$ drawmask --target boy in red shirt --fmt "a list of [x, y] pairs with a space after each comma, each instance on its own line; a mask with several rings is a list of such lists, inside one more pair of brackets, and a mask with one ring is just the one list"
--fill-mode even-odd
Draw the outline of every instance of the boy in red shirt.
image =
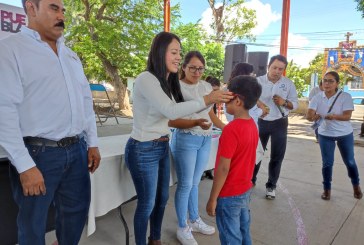
[[214, 180], [209, 200], [206, 207], [207, 214], [211, 216], [216, 216], [217, 225], [221, 244], [251, 244], [250, 229], [250, 208], [249, 208], [251, 189], [253, 185], [251, 181], [254, 169], [256, 156], [256, 150], [258, 142], [258, 131], [255, 122], [249, 115], [249, 109], [253, 107], [256, 103], [261, 94], [262, 89], [255, 77], [249, 76], [237, 76], [232, 80], [228, 86], [228, 90], [234, 93], [235, 97], [225, 105], [228, 113], [234, 115], [234, 120], [224, 127], [222, 134], [219, 140], [219, 145], [216, 159]]

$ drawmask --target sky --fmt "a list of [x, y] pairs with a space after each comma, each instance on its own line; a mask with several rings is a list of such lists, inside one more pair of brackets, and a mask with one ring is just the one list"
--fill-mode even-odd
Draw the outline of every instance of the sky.
[[[307, 67], [310, 61], [315, 57], [318, 52], [323, 53], [325, 48], [333, 48], [337, 47], [340, 41], [344, 41], [346, 32], [354, 33], [349, 40], [357, 40], [357, 45], [364, 45], [364, 20], [356, 9], [356, 2], [353, 0], [292, 0], [290, 3], [290, 16], [287, 60], [292, 60], [302, 67]], [[246, 6], [256, 10], [257, 20], [257, 25], [253, 32], [256, 36], [255, 45], [247, 45], [248, 51], [269, 51], [270, 55], [274, 55], [279, 53], [281, 22], [283, 0], [246, 0]], [[211, 11], [208, 4], [208, 0], [171, 0], [171, 6], [180, 3], [181, 11], [181, 21], [184, 23], [200, 21], [207, 31], [209, 28], [207, 24], [211, 22], [212, 16]], [[4, 3], [21, 7], [21, 0], [0, 0], [0, 3]], [[241, 42], [252, 43], [248, 40], [239, 40]]]
[[[338, 47], [339, 42], [346, 39], [345, 34], [349, 32], [353, 33], [349, 40], [357, 40], [358, 45], [364, 45], [364, 20], [356, 9], [356, 2], [353, 0], [292, 0], [290, 3], [290, 16], [287, 60], [292, 60], [302, 67], [307, 67], [309, 63], [319, 52], [323, 53], [325, 48], [333, 48]], [[266, 47], [252, 45], [247, 45], [247, 51], [269, 51], [271, 56], [279, 53], [283, 0], [246, 0], [247, 7], [256, 10], [257, 20], [257, 25], [253, 32], [256, 36], [255, 44], [270, 46]], [[192, 22], [194, 23], [198, 20], [208, 29], [208, 23], [210, 23], [212, 16], [207, 0], [195, 0], [192, 5], [192, 0], [175, 0], [175, 2], [179, 2], [181, 7], [182, 23]], [[241, 40], [242, 42], [251, 43], [249, 40]], [[171, 2], [173, 6], [173, 0]]]

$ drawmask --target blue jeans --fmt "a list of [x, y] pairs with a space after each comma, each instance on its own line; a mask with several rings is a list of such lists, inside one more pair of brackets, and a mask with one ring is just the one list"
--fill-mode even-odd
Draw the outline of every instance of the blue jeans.
[[[266, 188], [271, 188], [275, 189], [277, 181], [278, 181], [282, 164], [285, 155], [287, 140], [288, 118], [284, 117], [273, 121], [267, 121], [260, 119], [258, 120], [259, 130], [259, 136], [263, 147], [266, 151], [266, 147], [270, 137], [271, 141], [271, 149], [270, 160], [268, 166], [268, 180], [266, 184]], [[257, 178], [258, 173], [260, 168], [261, 162], [259, 162], [255, 167], [253, 175], [252, 182], [255, 183]]]
[[319, 143], [321, 151], [323, 165], [322, 167], [323, 183], [324, 189], [330, 190], [331, 186], [333, 167], [334, 161], [335, 143], [336, 141], [338, 147], [344, 163], [346, 166], [348, 173], [348, 175], [351, 179], [352, 185], [359, 185], [359, 175], [357, 166], [354, 157], [354, 146], [353, 133], [344, 136], [334, 137], [324, 136], [319, 134]]
[[177, 215], [179, 228], [186, 227], [187, 221], [187, 210], [189, 214], [189, 219], [193, 222], [199, 218], [198, 203], [198, 188], [201, 178], [209, 159], [210, 148], [211, 144], [211, 136], [203, 136], [193, 135], [189, 133], [185, 133], [180, 130], [175, 130], [173, 133], [171, 143], [171, 149], [178, 179], [176, 192], [175, 193], [175, 207]]
[[10, 167], [10, 176], [13, 192], [14, 199], [19, 207], [19, 211], [17, 220], [18, 228], [18, 241], [20, 245], [44, 245], [45, 241], [44, 237], [46, 228], [46, 224], [48, 209], [51, 205], [55, 205], [56, 211], [56, 234], [59, 245], [76, 245], [79, 241], [87, 218], [90, 201], [90, 178], [88, 169], [87, 146], [85, 141], [81, 138], [80, 142], [63, 148], [59, 147], [54, 147], [27, 145], [26, 146], [37, 167], [41, 172], [43, 176], [46, 188], [46, 195], [34, 196], [24, 196], [18, 173], [14, 167]]
[[225, 197], [219, 197], [217, 201], [216, 214], [216, 219], [217, 225], [219, 232], [220, 241], [222, 245], [248, 245], [252, 244], [250, 233], [250, 225], [251, 221], [250, 210], [250, 201], [251, 189], [245, 193], [241, 195], [237, 196]]
[[169, 194], [170, 166], [169, 151], [169, 145], [168, 141], [162, 142], [151, 141], [141, 142], [129, 137], [125, 150], [125, 162], [131, 174], [137, 194], [137, 205], [134, 217], [134, 223], [135, 243], [138, 245], [146, 245], [146, 236], [148, 224], [148, 220], [150, 219], [150, 240], [160, 240], [161, 236], [161, 228], [166, 204], [168, 200]]

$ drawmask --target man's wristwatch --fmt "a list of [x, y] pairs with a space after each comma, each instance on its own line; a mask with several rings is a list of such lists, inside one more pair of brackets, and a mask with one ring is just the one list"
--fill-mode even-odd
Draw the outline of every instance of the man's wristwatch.
[[282, 105], [285, 107], [289, 106], [288, 105], [288, 100], [285, 100], [284, 104]]

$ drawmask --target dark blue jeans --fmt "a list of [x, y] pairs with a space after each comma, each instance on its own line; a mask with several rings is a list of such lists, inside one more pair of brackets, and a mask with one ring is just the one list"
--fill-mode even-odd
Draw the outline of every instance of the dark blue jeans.
[[344, 136], [334, 137], [324, 136], [319, 134], [319, 143], [321, 151], [323, 165], [322, 167], [323, 183], [324, 189], [331, 190], [331, 185], [333, 168], [334, 160], [334, 154], [335, 150], [336, 142], [338, 147], [344, 163], [346, 166], [348, 173], [348, 175], [351, 179], [352, 185], [359, 185], [359, 175], [357, 166], [354, 157], [354, 146], [353, 133]]
[[[266, 151], [266, 147], [270, 137], [271, 141], [271, 149], [270, 160], [268, 166], [268, 180], [266, 184], [266, 188], [271, 188], [275, 189], [280, 173], [281, 167], [285, 154], [287, 142], [287, 138], [288, 118], [283, 118], [272, 121], [267, 121], [260, 119], [258, 120], [259, 130], [259, 136], [263, 147]], [[255, 183], [257, 178], [258, 173], [260, 168], [261, 162], [259, 162], [255, 167], [252, 182]]]
[[125, 162], [131, 174], [137, 194], [137, 206], [134, 217], [134, 223], [135, 243], [138, 245], [146, 245], [146, 236], [148, 224], [148, 220], [150, 220], [150, 240], [160, 240], [161, 236], [161, 227], [165, 209], [169, 196], [170, 165], [169, 150], [169, 141], [161, 142], [151, 141], [141, 142], [129, 137], [125, 150]]
[[225, 197], [219, 197], [217, 201], [216, 214], [216, 219], [217, 225], [219, 232], [220, 241], [222, 245], [251, 245], [252, 243], [250, 233], [250, 225], [251, 221], [250, 210], [250, 203], [251, 189], [245, 193], [241, 195], [237, 196]]
[[55, 205], [56, 211], [56, 234], [59, 245], [76, 245], [79, 241], [87, 218], [90, 201], [90, 178], [88, 169], [87, 150], [87, 144], [82, 138], [79, 143], [74, 144], [64, 148], [58, 147], [53, 147], [26, 145], [31, 156], [35, 162], [37, 167], [42, 172], [46, 187], [46, 195], [34, 196], [24, 196], [18, 173], [14, 167], [10, 167], [10, 176], [13, 192], [14, 199], [19, 207], [19, 211], [17, 220], [18, 230], [18, 241], [20, 245], [44, 245], [45, 241], [44, 237], [46, 228], [47, 213], [50, 205]]

